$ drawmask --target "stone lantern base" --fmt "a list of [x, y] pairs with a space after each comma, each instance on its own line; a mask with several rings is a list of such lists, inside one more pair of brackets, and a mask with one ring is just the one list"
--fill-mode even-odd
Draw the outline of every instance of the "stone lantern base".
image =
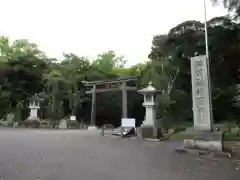
[[141, 127], [141, 131], [140, 134], [141, 132], [141, 137], [147, 139], [158, 139], [162, 138], [162, 136], [161, 129], [159, 128], [157, 128], [153, 126], [147, 126], [145, 125]]
[[40, 119], [36, 117], [35, 118], [31, 117], [30, 117], [24, 121], [24, 123], [25, 127], [30, 128], [39, 128], [40, 124]]

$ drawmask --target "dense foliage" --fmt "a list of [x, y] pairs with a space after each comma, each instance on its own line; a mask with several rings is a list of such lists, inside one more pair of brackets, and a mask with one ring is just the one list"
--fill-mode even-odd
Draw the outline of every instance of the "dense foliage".
[[218, 4], [221, 3], [225, 6], [224, 7], [228, 8], [229, 12], [231, 12], [234, 16], [235, 18], [239, 17], [240, 13], [240, 0], [211, 0], [214, 4]]
[[[36, 44], [31, 43], [26, 40], [15, 40], [12, 44], [7, 37], [0, 37], [0, 117], [3, 118], [10, 113], [15, 113], [15, 121], [23, 121], [28, 115], [28, 103], [30, 98], [37, 93], [43, 99], [39, 116], [43, 119], [57, 120], [72, 114], [76, 114], [78, 120], [89, 122], [91, 105], [91, 96], [87, 96], [82, 81], [101, 80], [115, 78], [122, 76], [138, 76], [137, 88], [145, 86], [150, 80], [161, 91], [161, 95], [157, 96], [157, 117], [167, 126], [178, 125], [184, 122], [192, 122], [192, 105], [191, 88], [190, 57], [205, 54], [204, 23], [193, 20], [189, 20], [174, 27], [166, 34], [158, 35], [153, 38], [151, 51], [149, 55], [150, 61], [126, 68], [125, 66], [126, 60], [122, 57], [117, 56], [114, 51], [105, 52], [97, 56], [95, 60], [90, 60], [72, 53], [64, 54], [64, 59], [60, 62], [56, 59], [48, 58], [43, 52], [39, 50]], [[236, 19], [239, 14], [239, 0], [226, 0], [224, 2], [229, 11], [234, 12], [234, 18], [230, 16], [214, 18], [207, 22], [208, 27], [211, 79], [213, 109], [214, 121], [222, 121], [240, 120], [238, 100], [240, 58], [240, 25]], [[121, 92], [112, 92], [97, 95], [97, 123], [100, 124], [106, 120], [118, 126], [121, 116]], [[142, 96], [135, 92], [128, 95], [128, 109], [129, 117], [134, 117], [141, 121], [144, 117], [144, 109], [141, 105], [142, 101]], [[221, 1], [213, 0], [214, 3]]]
[[[0, 99], [0, 117], [3, 118], [9, 113], [14, 113], [17, 120], [24, 120], [28, 115], [28, 107], [29, 100], [34, 94], [38, 94], [42, 100], [39, 115], [42, 119], [58, 120], [64, 117], [75, 113], [80, 121], [83, 118], [88, 121], [90, 120], [91, 96], [86, 96], [84, 87], [82, 81], [102, 80], [116, 78], [119, 76], [132, 76], [139, 75], [142, 68], [144, 68], [144, 64], [138, 64], [129, 68], [124, 68], [125, 60], [123, 57], [118, 57], [114, 51], [105, 52], [97, 56], [97, 59], [91, 62], [85, 57], [80, 57], [74, 54], [64, 54], [64, 60], [59, 62], [55, 59], [47, 58], [44, 53], [39, 50], [36, 44], [32, 44], [26, 40], [17, 40], [10, 44], [8, 37], [1, 37], [0, 40], [0, 80], [1, 84]], [[99, 94], [97, 98], [98, 107], [97, 110], [97, 118], [99, 119], [108, 118], [115, 119], [115, 121], [121, 117], [121, 94], [112, 92], [114, 93]], [[106, 114], [106, 112], [112, 112], [112, 114]], [[108, 111], [109, 108], [113, 109], [112, 111]], [[112, 123], [116, 123], [113, 119]], [[130, 98], [130, 104], [132, 102]]]
[[[155, 84], [162, 90], [165, 103], [159, 102], [160, 105], [165, 104], [163, 108], [165, 113], [161, 113], [167, 121], [192, 120], [191, 99], [191, 82], [190, 59], [193, 56], [205, 54], [204, 24], [195, 20], [184, 22], [171, 29], [168, 34], [154, 37], [153, 42], [152, 50], [149, 56], [152, 61], [152, 67], [154, 70]], [[240, 64], [239, 60], [240, 50], [239, 42], [240, 34], [240, 25], [229, 18], [225, 17], [217, 17], [208, 21], [209, 48], [210, 58], [210, 67], [212, 94], [214, 121], [220, 121], [234, 119], [239, 119], [238, 97], [239, 72]], [[156, 78], [158, 74], [159, 78]]]

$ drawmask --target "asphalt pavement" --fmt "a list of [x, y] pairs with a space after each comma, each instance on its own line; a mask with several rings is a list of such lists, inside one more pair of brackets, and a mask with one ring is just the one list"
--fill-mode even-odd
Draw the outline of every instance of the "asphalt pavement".
[[61, 130], [7, 129], [0, 129], [0, 180], [187, 180], [240, 180], [240, 161], [230, 160], [203, 159], [185, 154], [179, 154], [174, 151], [176, 147], [180, 146], [180, 142], [163, 142], [145, 141], [138, 139], [123, 139], [119, 137], [113, 137], [109, 136], [103, 137], [99, 133], [79, 130]]

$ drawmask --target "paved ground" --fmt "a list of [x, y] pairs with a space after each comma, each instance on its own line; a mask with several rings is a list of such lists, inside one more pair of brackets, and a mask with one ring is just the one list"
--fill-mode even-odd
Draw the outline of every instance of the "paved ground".
[[189, 155], [174, 153], [174, 148], [180, 145], [176, 142], [164, 142], [160, 143], [138, 140], [131, 140], [112, 137], [101, 137], [97, 134], [87, 132], [73, 131], [59, 131], [37, 130], [14, 130], [0, 129], [0, 180], [96, 180], [189, 180], [216, 180], [240, 180], [240, 163], [233, 161], [216, 161], [199, 159]]

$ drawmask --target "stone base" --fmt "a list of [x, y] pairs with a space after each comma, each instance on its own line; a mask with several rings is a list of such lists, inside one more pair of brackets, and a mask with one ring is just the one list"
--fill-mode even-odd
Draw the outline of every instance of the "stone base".
[[232, 153], [231, 154], [233, 157], [234, 158], [240, 159], [240, 142], [238, 141], [223, 141], [223, 150], [226, 152]]
[[41, 123], [39, 118], [35, 118], [29, 117], [28, 119], [24, 121], [24, 123], [25, 127], [30, 128], [39, 128], [40, 124]]
[[161, 130], [158, 128], [156, 128], [152, 126], [142, 126], [140, 130], [140, 136], [145, 139], [160, 139], [161, 137], [161, 132], [160, 134]]
[[185, 134], [186, 138], [184, 140], [182, 147], [176, 149], [183, 149], [186, 151], [190, 150], [199, 151], [219, 152], [223, 152], [223, 148], [222, 141], [223, 133], [219, 132], [195, 132], [191, 133], [187, 133]]
[[214, 151], [213, 153], [213, 151], [198, 149], [190, 149], [182, 147], [178, 148], [176, 148], [176, 152], [181, 153], [186, 153], [196, 156], [200, 156], [214, 158], [232, 158], [232, 154], [228, 152], [220, 152]]
[[95, 126], [89, 126], [88, 129], [89, 130], [97, 131], [99, 129]]

